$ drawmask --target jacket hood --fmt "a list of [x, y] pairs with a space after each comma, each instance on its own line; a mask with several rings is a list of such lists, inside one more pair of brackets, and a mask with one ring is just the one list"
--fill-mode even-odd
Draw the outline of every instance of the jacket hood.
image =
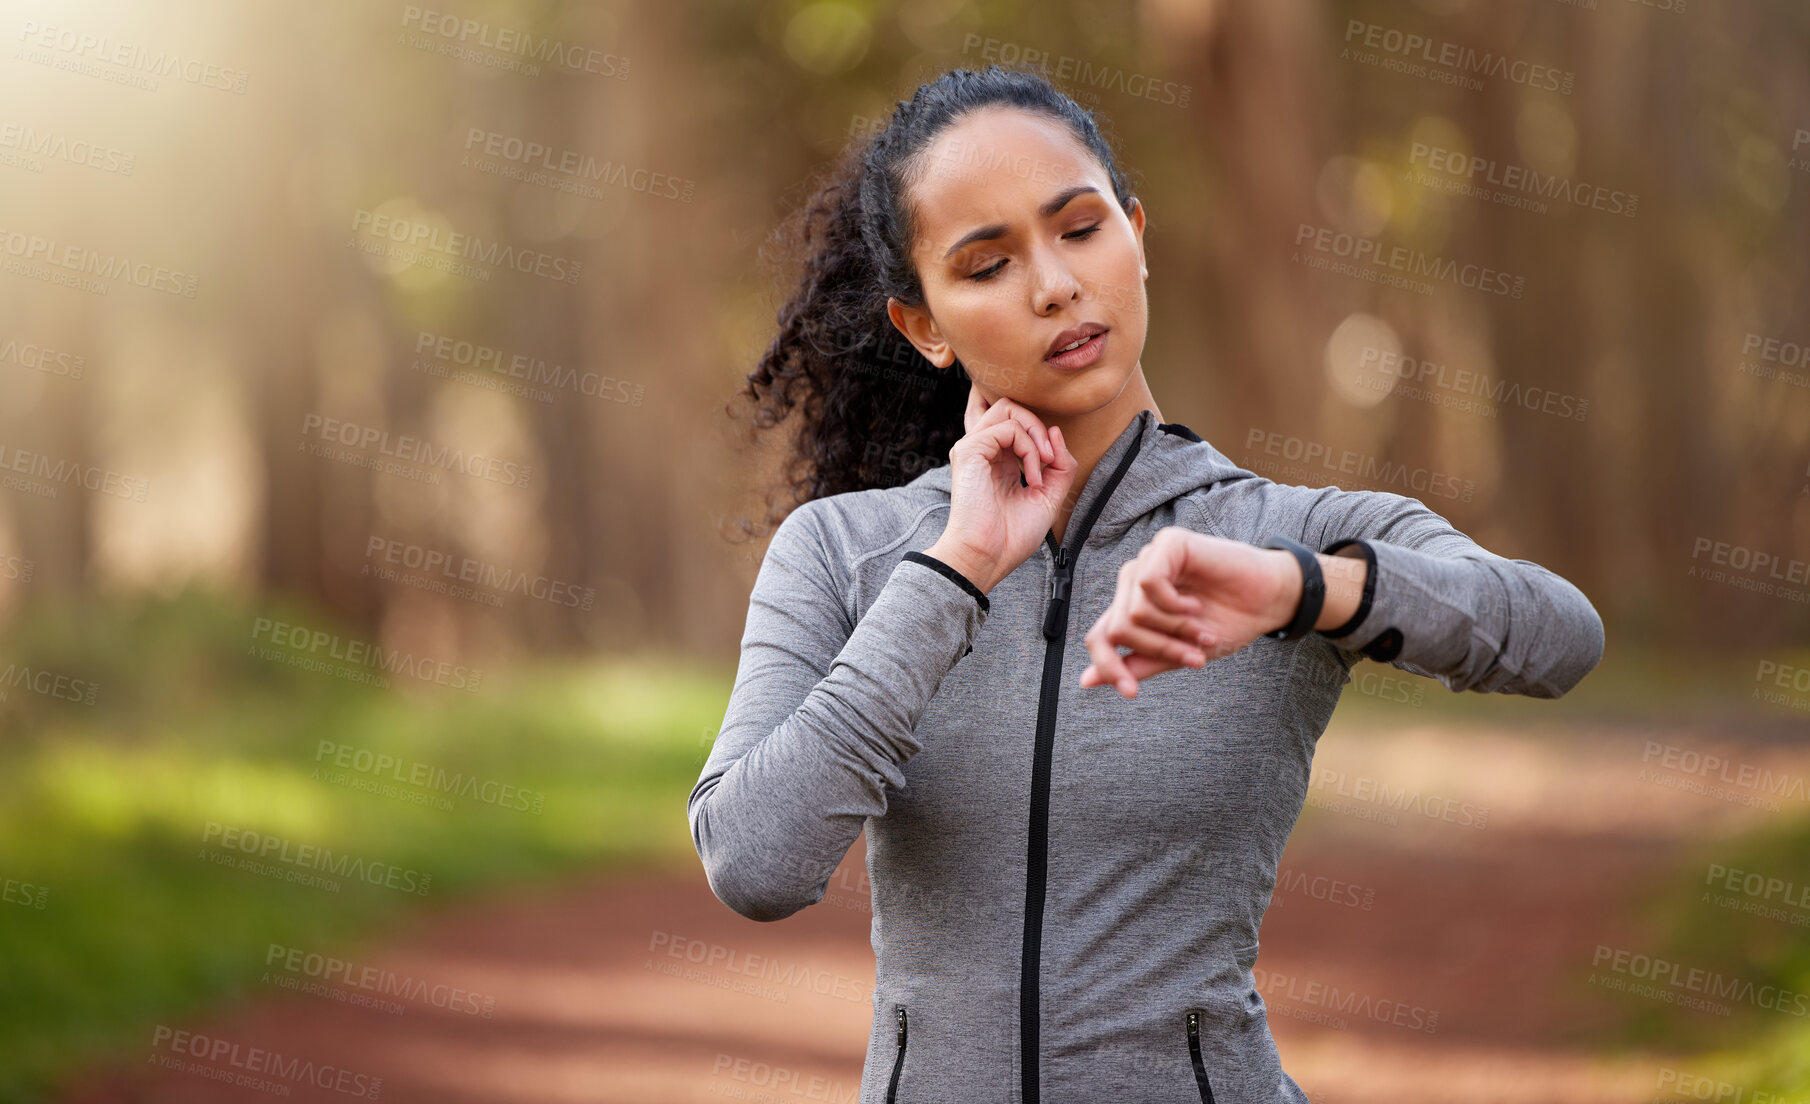
[[[1154, 510], [1182, 496], [1220, 482], [1262, 478], [1239, 466], [1183, 424], [1157, 422], [1153, 410], [1141, 409], [1092, 469], [1077, 499], [1072, 517], [1084, 519], [1096, 500], [1106, 493], [1105, 503], [1088, 536], [1089, 541], [1112, 536]], [[947, 498], [951, 488], [951, 467], [946, 462], [919, 475], [906, 486], [936, 491]], [[1123, 457], [1135, 446], [1137, 451], [1110, 494], [1106, 490]]]

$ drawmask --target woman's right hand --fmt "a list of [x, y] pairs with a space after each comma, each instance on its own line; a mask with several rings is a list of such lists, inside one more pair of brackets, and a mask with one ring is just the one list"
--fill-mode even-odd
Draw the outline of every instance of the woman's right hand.
[[1074, 482], [1079, 463], [1068, 450], [1059, 428], [1049, 429], [1033, 412], [1007, 397], [989, 403], [972, 383], [963, 422], [967, 433], [950, 448], [951, 507], [944, 533], [925, 553], [951, 565], [985, 593], [1028, 558], [1043, 541]]

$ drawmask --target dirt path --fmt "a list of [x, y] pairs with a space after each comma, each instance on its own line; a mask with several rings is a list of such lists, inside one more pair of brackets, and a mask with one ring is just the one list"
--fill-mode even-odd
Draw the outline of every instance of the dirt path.
[[[1735, 830], [1760, 815], [1744, 803], [1687, 793], [1648, 770], [1652, 735], [1605, 731], [1549, 737], [1420, 729], [1322, 741], [1310, 804], [1285, 856], [1256, 969], [1285, 1066], [1319, 1104], [1419, 1101], [1646, 1102], [1656, 1099], [1662, 1057], [1612, 1063], [1594, 1058], [1587, 1034], [1639, 998], [1579, 987], [1597, 946], [1642, 947], [1628, 905], [1670, 872], [1686, 842]], [[352, 976], [420, 979], [427, 984], [380, 1009], [345, 1001], [370, 990], [340, 983], [332, 996], [279, 992], [182, 1027], [206, 1039], [180, 1058], [203, 1069], [159, 1065], [177, 1059], [167, 1038], [72, 1087], [66, 1102], [354, 1100], [379, 1077], [381, 1101], [526, 1102], [854, 1101], [870, 1019], [873, 965], [859, 841], [832, 882], [825, 902], [774, 925], [739, 918], [713, 898], [698, 868], [470, 904], [426, 921], [407, 939], [353, 960]], [[255, 1068], [252, 1047], [335, 1067], [339, 1088], [286, 1081], [288, 1091], [229, 1085], [204, 1073]], [[1804, 754], [1746, 747], [1745, 759], [1810, 773]], [[1666, 736], [1707, 748], [1704, 736]]]

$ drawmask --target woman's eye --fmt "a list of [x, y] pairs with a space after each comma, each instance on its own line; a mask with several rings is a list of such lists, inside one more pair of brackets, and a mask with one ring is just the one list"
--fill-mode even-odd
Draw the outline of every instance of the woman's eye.
[[[1003, 267], [1006, 262], [1002, 260], [988, 268], [972, 274], [968, 278], [972, 280], [983, 281], [991, 278]], [[1095, 225], [1065, 234], [1064, 239], [1085, 240], [1102, 227], [1100, 223]]]

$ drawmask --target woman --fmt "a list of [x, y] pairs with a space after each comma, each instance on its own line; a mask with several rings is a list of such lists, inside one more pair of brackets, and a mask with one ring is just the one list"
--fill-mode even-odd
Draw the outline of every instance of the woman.
[[[797, 449], [804, 500], [777, 528], [756, 580], [725, 722], [687, 806], [693, 836], [714, 894], [745, 917], [772, 922], [818, 901], [851, 843], [866, 828], [877, 979], [862, 1102], [1305, 1101], [1282, 1067], [1251, 972], [1279, 858], [1305, 800], [1313, 751], [1356, 661], [1365, 655], [1461, 689], [1558, 698], [1595, 666], [1604, 644], [1600, 617], [1578, 589], [1534, 563], [1490, 554], [1412, 497], [1277, 484], [1238, 467], [1183, 425], [1165, 422], [1140, 368], [1146, 328], [1144, 215], [1089, 114], [1036, 76], [994, 68], [950, 72], [923, 86], [805, 209], [809, 264], [749, 388], [775, 422], [803, 399]], [[901, 458], [946, 453], [950, 461], [900, 481]]]

